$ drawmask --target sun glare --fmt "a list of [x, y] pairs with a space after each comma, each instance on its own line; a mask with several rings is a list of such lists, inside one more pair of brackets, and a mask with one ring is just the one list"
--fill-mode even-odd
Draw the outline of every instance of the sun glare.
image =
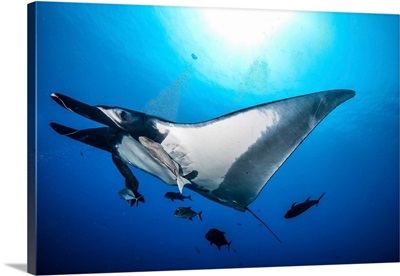
[[291, 18], [292, 12], [272, 11], [246, 10], [222, 9], [206, 9], [202, 11], [202, 16], [209, 29], [219, 37], [225, 40], [230, 46], [237, 47], [243, 47], [247, 49], [255, 48], [264, 42], [271, 36], [286, 22]]

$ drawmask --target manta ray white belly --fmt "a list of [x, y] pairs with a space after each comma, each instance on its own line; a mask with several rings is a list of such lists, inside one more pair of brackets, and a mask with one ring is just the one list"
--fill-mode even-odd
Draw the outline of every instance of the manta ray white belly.
[[[232, 165], [242, 155], [261, 138], [263, 134], [271, 127], [279, 121], [279, 114], [271, 110], [249, 110], [245, 116], [237, 114], [228, 120], [219, 120], [212, 123], [200, 124], [195, 127], [191, 126], [169, 127], [169, 133], [166, 138], [161, 144], [164, 148], [175, 161], [181, 165], [184, 174], [188, 174], [192, 171], [198, 171], [198, 175], [195, 179], [195, 183], [205, 189], [212, 190], [217, 189]], [[249, 124], [249, 121], [260, 122], [259, 124]], [[156, 126], [162, 131], [164, 127], [161, 125]]]

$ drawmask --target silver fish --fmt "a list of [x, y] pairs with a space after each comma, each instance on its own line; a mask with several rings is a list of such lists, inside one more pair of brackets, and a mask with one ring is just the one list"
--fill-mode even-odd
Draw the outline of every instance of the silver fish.
[[201, 217], [202, 211], [198, 212], [200, 213], [197, 213], [190, 208], [192, 207], [180, 207], [175, 210], [174, 215], [175, 217], [184, 218], [191, 220], [192, 220], [193, 217], [198, 216], [201, 221], [202, 221], [202, 215]]

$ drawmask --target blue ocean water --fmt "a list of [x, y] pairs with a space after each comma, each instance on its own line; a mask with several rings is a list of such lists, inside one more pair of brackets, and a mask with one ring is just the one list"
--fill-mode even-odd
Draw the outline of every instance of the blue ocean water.
[[[399, 15], [208, 9], [122, 5], [53, 3], [37, 2], [37, 41], [37, 250], [38, 272], [42, 274], [107, 272], [300, 265], [341, 264], [399, 261]], [[218, 204], [186, 189], [183, 194], [192, 196], [193, 201], [172, 202], [163, 197], [166, 192], [179, 190], [144, 172], [131, 168], [140, 182], [140, 190], [147, 202], [131, 208], [117, 193], [124, 187], [124, 180], [112, 162], [110, 154], [60, 135], [50, 129], [49, 122], [56, 122], [79, 129], [94, 127], [98, 124], [61, 108], [50, 97], [51, 93], [58, 92], [92, 105], [119, 106], [152, 114], [180, 122], [200, 122], [253, 105], [309, 93], [338, 88], [355, 89], [356, 97], [341, 105], [325, 118], [276, 173], [250, 208], [271, 227], [284, 243], [280, 244], [248, 211], [243, 213]], [[298, 217], [288, 220], [282, 217], [294, 202], [301, 202], [310, 197], [316, 199], [326, 191], [321, 202]], [[225, 246], [219, 250], [205, 239], [205, 234], [211, 227], [226, 231], [226, 239], [232, 242], [230, 250]], [[195, 211], [202, 211], [203, 222], [196, 218], [192, 221], [173, 217], [174, 209], [190, 205]]]

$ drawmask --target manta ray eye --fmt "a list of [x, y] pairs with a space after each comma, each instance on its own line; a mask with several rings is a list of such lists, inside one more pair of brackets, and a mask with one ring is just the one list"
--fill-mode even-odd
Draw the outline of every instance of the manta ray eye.
[[119, 111], [119, 116], [122, 121], [128, 121], [132, 120], [132, 116], [129, 112], [122, 110]]
[[126, 116], [126, 112], [125, 111], [121, 111], [120, 115], [121, 119], [125, 120], [127, 115]]

